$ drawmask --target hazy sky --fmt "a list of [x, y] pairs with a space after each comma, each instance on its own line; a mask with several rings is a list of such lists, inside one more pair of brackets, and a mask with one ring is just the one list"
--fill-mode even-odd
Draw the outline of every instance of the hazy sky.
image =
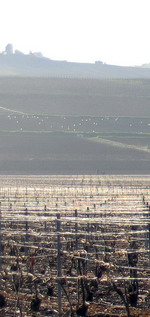
[[44, 55], [53, 59], [87, 62], [93, 62], [96, 60], [101, 60], [109, 64], [128, 65], [139, 65], [150, 62], [150, 20], [149, 16], [150, 8], [150, 0], [0, 0], [0, 51], [4, 49], [7, 43], [12, 43], [15, 49], [28, 53], [30, 51], [41, 51]]

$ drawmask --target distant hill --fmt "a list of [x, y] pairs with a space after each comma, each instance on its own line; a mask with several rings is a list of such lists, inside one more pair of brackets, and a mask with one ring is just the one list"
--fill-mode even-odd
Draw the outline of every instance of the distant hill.
[[140, 67], [145, 68], [150, 68], [150, 63], [146, 64], [144, 64]]
[[81, 63], [62, 61], [57, 61], [53, 60], [43, 57], [36, 57], [35, 55], [13, 54], [4, 54], [0, 53], [0, 76], [38, 77], [42, 77], [77, 78], [94, 78], [98, 79], [103, 78], [150, 78], [150, 68], [142, 67], [127, 67], [111, 65], [104, 64], [101, 62], [96, 62], [95, 64], [89, 63]]

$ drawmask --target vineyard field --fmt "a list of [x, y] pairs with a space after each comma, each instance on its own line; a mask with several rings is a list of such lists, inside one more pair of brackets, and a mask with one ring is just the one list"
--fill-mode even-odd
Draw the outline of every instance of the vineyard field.
[[111, 175], [103, 176], [86, 175], [80, 176], [66, 175], [52, 176], [1, 176], [0, 185], [0, 307], [0, 316], [36, 317], [41, 316], [60, 316], [115, 317], [150, 316], [150, 180], [150, 176], [115, 176]]

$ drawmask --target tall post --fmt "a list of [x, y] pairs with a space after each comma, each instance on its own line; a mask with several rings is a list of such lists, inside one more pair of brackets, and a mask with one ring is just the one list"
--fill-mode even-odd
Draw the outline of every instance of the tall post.
[[[89, 220], [88, 219], [87, 227], [88, 239], [89, 241], [89, 235], [90, 229]], [[89, 219], [89, 207], [87, 207], [87, 218]]]
[[[60, 213], [57, 213], [57, 276], [58, 278], [62, 276], [61, 267], [61, 242], [60, 238], [61, 226], [60, 217]], [[61, 292], [62, 294], [61, 285], [59, 279], [58, 280], [58, 306], [59, 316], [61, 316]]]
[[144, 217], [145, 223], [144, 221], [145, 225], [144, 228], [145, 232], [144, 236], [145, 242], [145, 249], [148, 250], [149, 250], [149, 227], [147, 219], [148, 219], [149, 215], [148, 208], [148, 204], [145, 200], [144, 194], [142, 200], [143, 201], [144, 209]]
[[[27, 245], [28, 239], [28, 222], [26, 219], [25, 224], [25, 242]], [[29, 209], [25, 208], [25, 216], [28, 216], [28, 210]], [[27, 256], [28, 254], [28, 248], [26, 245], [25, 250]]]
[[[44, 209], [45, 213], [44, 214], [45, 217], [47, 217], [46, 210], [47, 212], [47, 208], [45, 203]], [[45, 220], [45, 232], [47, 229], [47, 222]]]
[[77, 251], [78, 249], [78, 225], [77, 221], [78, 213], [76, 208], [75, 210], [75, 216], [76, 220], [75, 225], [75, 239], [76, 247], [75, 245]]
[[148, 253], [149, 259], [149, 263], [150, 261], [150, 206], [148, 206], [148, 245], [149, 255]]
[[[76, 220], [75, 225], [75, 247], [77, 251], [78, 249], [78, 221], [77, 223], [78, 212], [76, 208], [75, 211], [75, 216]], [[77, 278], [77, 302], [79, 306], [79, 281]]]
[[1, 201], [0, 204], [0, 273], [2, 269], [2, 257], [1, 259], [2, 255], [2, 235], [1, 232], [2, 234], [1, 220], [2, 217], [1, 212]]

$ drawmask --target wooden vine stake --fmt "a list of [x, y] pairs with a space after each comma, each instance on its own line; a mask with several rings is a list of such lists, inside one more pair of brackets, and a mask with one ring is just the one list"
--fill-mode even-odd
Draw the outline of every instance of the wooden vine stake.
[[149, 259], [149, 263], [150, 261], [150, 206], [148, 206], [148, 245], [149, 255], [148, 253]]
[[[28, 241], [28, 220], [26, 220], [25, 223], [25, 241], [26, 245], [25, 250], [27, 256], [28, 254], [28, 249], [27, 245]], [[28, 210], [26, 206], [25, 211], [25, 216], [28, 216]]]
[[[60, 213], [57, 213], [57, 222], [56, 220], [57, 226], [57, 276], [58, 278], [60, 277], [62, 276], [61, 267], [61, 243], [60, 238], [61, 226], [60, 217]], [[62, 293], [60, 280], [58, 279], [58, 305], [59, 316], [61, 316], [61, 293]]]
[[78, 250], [78, 225], [77, 221], [78, 213], [77, 209], [75, 209], [75, 216], [76, 220], [75, 225], [75, 236], [76, 234], [75, 240], [76, 246], [76, 250]]
[[1, 209], [1, 201], [0, 203], [0, 273], [2, 270], [2, 234], [1, 231], [2, 233], [1, 222], [2, 218]]

